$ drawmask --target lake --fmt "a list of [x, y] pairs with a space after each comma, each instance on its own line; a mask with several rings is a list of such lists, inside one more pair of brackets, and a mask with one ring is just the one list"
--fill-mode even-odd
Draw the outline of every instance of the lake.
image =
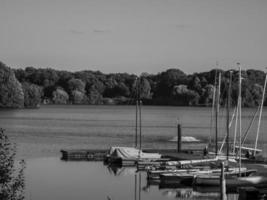
[[[36, 199], [41, 200], [51, 199], [49, 200], [93, 199], [98, 200], [111, 198], [112, 200], [135, 199], [155, 200], [160, 199], [176, 199], [185, 191], [192, 195], [191, 199], [198, 198], [206, 199], [210, 198], [214, 199], [218, 198], [215, 193], [208, 197], [191, 189], [161, 189], [157, 186], [147, 185], [144, 174], [135, 173], [135, 169], [116, 169], [115, 171], [104, 166], [102, 162], [65, 162], [60, 160], [60, 149], [67, 149], [96, 148], [106, 149], [112, 146], [133, 146], [135, 135], [135, 106], [106, 106], [68, 105], [64, 106], [54, 105], [44, 105], [40, 109], [0, 110], [0, 126], [4, 128], [11, 139], [17, 146], [17, 159], [26, 159], [26, 200]], [[209, 141], [210, 136], [214, 134], [214, 128], [211, 128], [211, 109], [203, 107], [142, 106], [142, 146], [149, 148], [175, 148], [177, 143], [168, 141], [177, 135], [177, 121], [182, 124], [183, 136], [192, 136], [205, 142]], [[243, 109], [242, 115], [243, 131], [245, 132], [252, 118], [256, 108]], [[267, 138], [263, 133], [266, 128], [267, 111], [263, 111], [260, 139], [262, 145], [266, 142]], [[225, 134], [225, 111], [221, 110], [219, 138], [223, 138]], [[248, 138], [249, 144], [254, 142], [257, 123], [252, 128]], [[140, 193], [135, 193], [136, 189], [140, 189]], [[262, 149], [267, 149], [264, 144]], [[232, 125], [232, 133], [234, 128]]]

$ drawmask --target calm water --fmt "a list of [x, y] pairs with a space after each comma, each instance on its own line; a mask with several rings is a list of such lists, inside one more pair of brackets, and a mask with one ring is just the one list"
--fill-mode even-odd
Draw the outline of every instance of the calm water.
[[[113, 200], [157, 200], [180, 199], [192, 199], [201, 199], [205, 200], [210, 199], [220, 199], [219, 196], [218, 190], [195, 191], [191, 188], [185, 187], [184, 188], [168, 189], [158, 185], [151, 185], [147, 183], [145, 173], [136, 173], [136, 168], [129, 168], [111, 169], [103, 165], [103, 162], [65, 162], [61, 161], [57, 158], [39, 158], [37, 159], [28, 160], [28, 166], [26, 172], [28, 188], [26, 195], [28, 199], [48, 200], [86, 200], [90, 199], [97, 200], [107, 200], [109, 196]], [[230, 199], [237, 199], [237, 195], [233, 194], [229, 194]]]
[[[135, 199], [141, 198], [146, 200], [167, 199], [177, 199], [177, 196], [186, 191], [197, 198], [207, 199], [203, 193], [192, 192], [191, 189], [184, 190], [178, 189], [161, 189], [157, 186], [148, 186], [146, 182], [144, 174], [136, 174], [134, 169], [119, 169], [116, 174], [105, 166], [100, 162], [64, 162], [60, 160], [60, 149], [67, 149], [94, 148], [108, 148], [114, 145], [132, 146], [134, 141], [135, 125], [135, 106], [43, 106], [39, 109], [11, 110], [0, 110], [0, 126], [5, 128], [12, 141], [17, 144], [17, 157], [26, 159], [27, 164], [26, 173], [26, 184], [27, 190], [26, 195], [27, 199], [50, 200], [92, 199], [99, 200], [105, 199], [109, 196], [112, 200]], [[170, 148], [175, 147], [175, 143], [169, 142], [177, 133], [176, 127], [178, 119], [183, 127], [183, 135], [193, 136], [204, 141], [209, 141], [210, 132], [210, 108], [166, 107], [160, 107], [144, 106], [142, 110], [142, 120], [143, 130], [142, 137], [144, 147]], [[243, 109], [243, 128], [245, 131], [253, 114], [256, 109]], [[267, 136], [263, 133], [266, 129], [267, 123], [266, 123], [267, 112], [264, 110], [261, 131], [260, 140], [263, 144], [267, 140]], [[220, 137], [223, 137], [225, 130], [225, 117], [222, 117], [220, 121]], [[254, 126], [248, 139], [252, 142], [255, 137], [256, 126]], [[217, 199], [215, 192], [211, 198]], [[221, 116], [225, 116], [225, 111], [221, 112]], [[138, 190], [141, 187], [139, 196]], [[138, 187], [135, 183], [139, 183]]]

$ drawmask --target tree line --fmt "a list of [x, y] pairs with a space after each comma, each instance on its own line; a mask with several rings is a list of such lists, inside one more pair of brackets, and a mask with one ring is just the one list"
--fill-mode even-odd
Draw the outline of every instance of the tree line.
[[[221, 102], [222, 106], [226, 103], [226, 99], [229, 81], [229, 71], [225, 71], [218, 69], [200, 73], [186, 74], [179, 69], [169, 69], [163, 72], [156, 74], [143, 73], [139, 78], [136, 74], [120, 73], [115, 73], [105, 74], [99, 71], [83, 70], [85, 71], [72, 72], [47, 68], [41, 68], [27, 67], [24, 69], [13, 69], [0, 62], [0, 107], [16, 108], [27, 107], [37, 107], [42, 104], [88, 104], [92, 105], [111, 104], [134, 104], [138, 95], [144, 104], [151, 105], [197, 106], [211, 106], [213, 99], [214, 87], [216, 74], [221, 73]], [[242, 71], [242, 105], [246, 107], [253, 107], [259, 105], [262, 96], [265, 73], [259, 70], [250, 69]], [[232, 97], [232, 105], [236, 104], [238, 89], [238, 71], [233, 70]], [[139, 89], [137, 90], [137, 84]]]

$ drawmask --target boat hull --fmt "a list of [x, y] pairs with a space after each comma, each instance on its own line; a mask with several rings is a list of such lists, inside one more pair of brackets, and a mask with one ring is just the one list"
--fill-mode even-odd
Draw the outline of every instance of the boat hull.
[[[248, 177], [226, 177], [225, 179], [226, 183], [226, 187], [230, 188], [233, 187], [253, 186], [256, 187], [266, 187], [267, 185], [267, 177], [259, 176], [250, 176]], [[220, 176], [199, 176], [194, 179], [194, 185], [197, 186], [220, 186]]]

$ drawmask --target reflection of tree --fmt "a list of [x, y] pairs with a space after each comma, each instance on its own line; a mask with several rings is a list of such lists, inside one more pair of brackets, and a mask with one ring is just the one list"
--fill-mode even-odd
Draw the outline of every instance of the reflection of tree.
[[23, 200], [24, 198], [24, 175], [25, 163], [22, 159], [19, 164], [20, 164], [20, 169], [16, 169], [15, 163], [14, 161], [16, 152], [15, 151], [14, 145], [11, 144], [7, 136], [4, 132], [4, 129], [0, 128], [0, 199], [3, 200]]

